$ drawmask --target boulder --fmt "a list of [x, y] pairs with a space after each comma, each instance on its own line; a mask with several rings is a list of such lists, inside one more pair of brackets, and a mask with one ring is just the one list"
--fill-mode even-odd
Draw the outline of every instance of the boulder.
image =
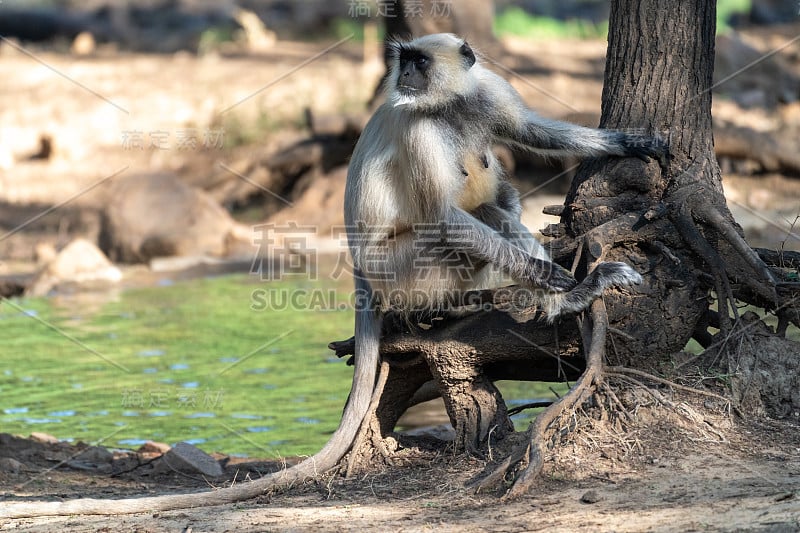
[[97, 246], [81, 237], [71, 242], [43, 266], [28, 289], [27, 294], [31, 296], [40, 296], [45, 295], [60, 285], [68, 283], [94, 283], [109, 284], [118, 282], [122, 277], [120, 270], [113, 265]]
[[154, 257], [175, 256], [219, 255], [226, 254], [228, 240], [236, 225], [230, 215], [207, 194], [184, 183], [176, 175], [157, 173], [142, 175], [133, 175], [120, 180], [112, 189], [110, 199], [102, 214], [99, 240], [101, 249], [114, 261], [129, 263], [147, 262]]
[[113, 453], [104, 447], [98, 446], [90, 446], [75, 457], [76, 460], [80, 462], [98, 465], [108, 464], [112, 462], [114, 458]]

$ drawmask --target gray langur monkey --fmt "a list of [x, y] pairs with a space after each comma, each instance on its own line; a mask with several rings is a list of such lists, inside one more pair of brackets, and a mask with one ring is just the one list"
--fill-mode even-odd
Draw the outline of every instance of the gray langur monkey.
[[[443, 305], [452, 292], [491, 286], [499, 280], [498, 271], [529, 287], [536, 288], [549, 321], [562, 314], [582, 311], [608, 287], [641, 283], [641, 277], [632, 267], [620, 262], [603, 262], [578, 284], [567, 270], [550, 261], [548, 253], [520, 222], [521, 207], [518, 194], [504, 178], [503, 170], [491, 150], [493, 143], [511, 143], [548, 156], [605, 156], [664, 157], [666, 146], [657, 139], [616, 131], [588, 128], [540, 117], [528, 108], [510, 84], [481, 65], [468, 43], [452, 34], [436, 34], [390, 45], [390, 69], [386, 86], [386, 103], [378, 108], [361, 135], [350, 162], [345, 195], [345, 221], [348, 228], [348, 241], [354, 264], [357, 299], [355, 326], [355, 371], [351, 396], [340, 429], [354, 436], [368, 407], [377, 366], [383, 313], [390, 307], [406, 312]], [[460, 269], [454, 274], [453, 257]]]

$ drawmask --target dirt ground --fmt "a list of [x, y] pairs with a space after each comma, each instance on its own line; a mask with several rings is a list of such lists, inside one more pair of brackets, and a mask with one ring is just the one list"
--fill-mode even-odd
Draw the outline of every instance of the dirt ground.
[[[48, 532], [131, 531], [215, 531], [464, 531], [733, 531], [793, 532], [800, 530], [800, 427], [796, 424], [763, 420], [742, 425], [736, 424], [723, 432], [726, 441], [701, 439], [689, 432], [676, 432], [669, 423], [659, 423], [624, 455], [627, 443], [595, 434], [593, 445], [581, 445], [579, 439], [547, 464], [540, 485], [526, 498], [504, 502], [495, 494], [473, 494], [464, 485], [487, 465], [485, 460], [408, 448], [399, 452], [397, 465], [354, 479], [332, 478], [238, 504], [198, 509], [111, 517], [79, 516], [8, 520], [0, 521], [0, 530]], [[229, 461], [225, 478], [210, 482], [170, 472], [155, 472], [146, 465], [115, 476], [58, 467], [57, 459], [77, 450], [62, 444], [41, 446], [38, 453], [25, 452], [27, 469], [14, 474], [0, 472], [4, 499], [99, 497], [115, 498], [207, 490], [258, 476], [279, 466], [272, 463]], [[135, 464], [131, 454], [117, 454], [116, 460]]]
[[[473, 495], [463, 485], [485, 468], [485, 460], [408, 449], [401, 453], [398, 465], [360, 478], [308, 485], [240, 504], [211, 508], [116, 517], [59, 517], [0, 521], [1, 530], [49, 532], [74, 531], [430, 531], [800, 531], [800, 427], [795, 420], [738, 422], [724, 431], [724, 442], [668, 431], [621, 441], [599, 435], [578, 437], [548, 464], [538, 489], [525, 499], [505, 502], [493, 494]], [[22, 205], [52, 205], [75, 197], [74, 204], [92, 205], [97, 191], [82, 192], [121, 169], [128, 173], [166, 168], [183, 175], [214, 165], [219, 159], [232, 163], [253, 146], [222, 153], [180, 149], [174, 142], [188, 126], [202, 130], [229, 123], [220, 118], [228, 107], [237, 104], [236, 119], [244, 123], [266, 113], [274, 123], [293, 120], [307, 104], [322, 113], [335, 113], [361, 103], [368, 96], [379, 74], [374, 65], [361, 65], [360, 50], [354, 43], [321, 58], [300, 73], [270, 85], [322, 47], [294, 44], [260, 57], [218, 57], [114, 55], [77, 59], [35, 50], [35, 57], [1, 46], [0, 76], [7, 81], [0, 93], [4, 102], [0, 115], [0, 200]], [[1, 499], [98, 497], [111, 498], [204, 490], [254, 478], [276, 465], [230, 460], [225, 478], [212, 482], [138, 468], [122, 475], [78, 470], [59, 464], [76, 452], [65, 444], [44, 446], [23, 461], [24, 469], [0, 468]], [[513, 60], [507, 66], [525, 72], [525, 80], [513, 79], [514, 85], [547, 116], [563, 116], [575, 112], [598, 112], [600, 99], [604, 42], [543, 43], [527, 49], [531, 61]], [[170, 133], [170, 145], [163, 149], [133, 150], [123, 144], [130, 131]], [[31, 239], [22, 234], [8, 238], [1, 248], [5, 259], [32, 260]], [[43, 134], [54, 138], [55, 152], [49, 161], [29, 160]], [[764, 113], [734, 109], [730, 114], [757, 122]], [[549, 98], [547, 94], [569, 95], [570, 109]], [[48, 239], [61, 238], [52, 228], [32, 226]], [[12, 273], [19, 263], [0, 261], [0, 274]], [[361, 78], [352, 91], [353, 67]], [[742, 193], [740, 201], [749, 205], [749, 195]]]

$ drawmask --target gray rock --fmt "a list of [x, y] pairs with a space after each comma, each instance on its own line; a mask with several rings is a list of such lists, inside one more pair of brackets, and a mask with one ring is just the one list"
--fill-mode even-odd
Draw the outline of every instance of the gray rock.
[[195, 474], [199, 473], [211, 477], [218, 477], [223, 474], [223, 470], [218, 461], [198, 448], [186, 442], [179, 442], [165, 454], [162, 458], [170, 468], [189, 474]]
[[108, 464], [112, 462], [114, 458], [113, 454], [104, 447], [96, 446], [91, 446], [76, 456], [75, 459], [80, 462], [98, 465]]
[[589, 490], [581, 496], [580, 501], [586, 504], [593, 504], [599, 502], [604, 498], [595, 490]]
[[16, 459], [7, 457], [2, 457], [4, 458], [0, 458], [0, 472], [4, 472], [14, 474], [16, 474], [25, 469], [25, 465]]

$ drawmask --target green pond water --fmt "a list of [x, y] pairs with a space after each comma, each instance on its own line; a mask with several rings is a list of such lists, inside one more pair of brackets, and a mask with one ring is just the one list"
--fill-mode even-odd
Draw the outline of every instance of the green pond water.
[[[85, 295], [3, 301], [0, 305], [0, 322], [4, 343], [0, 372], [0, 431], [23, 435], [36, 431], [51, 433], [61, 439], [98, 443], [108, 447], [135, 448], [148, 439], [166, 442], [188, 441], [206, 450], [257, 457], [280, 457], [315, 453], [335, 430], [349, 390], [352, 371], [327, 348], [328, 342], [351, 337], [353, 314], [349, 304], [350, 282], [272, 281], [266, 283], [251, 275], [240, 274], [175, 282], [165, 279], [151, 287], [130, 289], [86, 300]], [[536, 398], [554, 398], [548, 384], [508, 383], [500, 385], [511, 406]], [[527, 427], [532, 411], [514, 417], [519, 428]]]

